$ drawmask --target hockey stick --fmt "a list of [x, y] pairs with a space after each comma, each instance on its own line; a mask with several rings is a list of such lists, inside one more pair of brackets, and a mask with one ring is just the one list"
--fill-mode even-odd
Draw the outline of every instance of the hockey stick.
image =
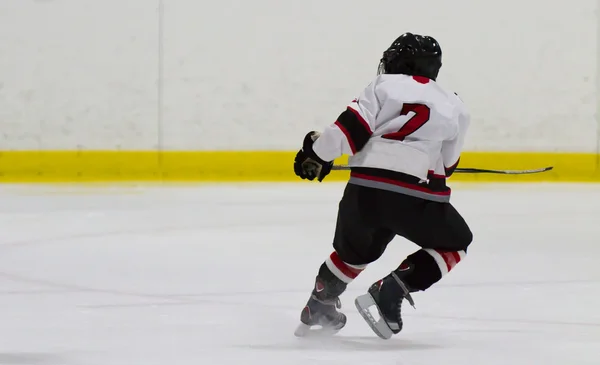
[[[520, 174], [529, 174], [540, 173], [552, 170], [553, 166], [541, 168], [536, 169], [522, 170], [497, 170], [489, 169], [467, 168], [456, 168], [454, 172], [459, 173], [480, 173], [503, 174], [509, 174], [513, 175]], [[346, 165], [334, 165], [331, 170], [350, 170], [350, 166]]]

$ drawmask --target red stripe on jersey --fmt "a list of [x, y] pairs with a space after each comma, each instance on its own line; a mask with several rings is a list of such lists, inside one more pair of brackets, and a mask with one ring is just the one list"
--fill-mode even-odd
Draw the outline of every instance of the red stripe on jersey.
[[353, 268], [347, 265], [339, 258], [338, 254], [334, 251], [330, 256], [330, 258], [334, 265], [346, 276], [351, 279], [354, 279], [363, 271], [360, 269]]
[[405, 183], [391, 179], [380, 177], [371, 176], [357, 173], [352, 171], [351, 176], [362, 179], [374, 181], [391, 184], [410, 189], [423, 192], [430, 194], [442, 196], [447, 196], [451, 195], [451, 190], [444, 191], [438, 192], [440, 191], [434, 191], [426, 187]]
[[428, 84], [430, 81], [430, 79], [426, 77], [420, 76], [413, 76], [413, 79], [419, 83], [424, 84]]
[[443, 175], [435, 174], [435, 171], [433, 170], [429, 170], [428, 172], [428, 176], [435, 178], [444, 179], [446, 178], [446, 175]]
[[359, 121], [368, 132], [371, 136], [373, 133], [369, 125], [366, 121], [360, 114], [358, 111], [350, 107], [346, 108], [355, 114], [353, 115], [355, 115]]
[[334, 124], [343, 132], [346, 137], [347, 140], [351, 150], [354, 155], [356, 152], [356, 151], [355, 145], [352, 139], [348, 130], [338, 121], [337, 120]]

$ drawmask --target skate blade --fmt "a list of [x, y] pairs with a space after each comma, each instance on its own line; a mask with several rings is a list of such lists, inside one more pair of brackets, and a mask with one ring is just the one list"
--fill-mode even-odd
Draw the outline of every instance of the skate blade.
[[310, 326], [303, 323], [300, 324], [296, 329], [294, 333], [295, 337], [327, 337], [332, 336], [338, 333], [342, 328], [314, 328]]
[[[380, 311], [371, 295], [368, 293], [355, 298], [355, 305], [358, 311], [376, 335], [385, 340], [389, 339], [393, 336], [393, 332], [383, 318]], [[374, 306], [376, 307], [379, 314], [380, 319], [376, 320], [368, 309]]]

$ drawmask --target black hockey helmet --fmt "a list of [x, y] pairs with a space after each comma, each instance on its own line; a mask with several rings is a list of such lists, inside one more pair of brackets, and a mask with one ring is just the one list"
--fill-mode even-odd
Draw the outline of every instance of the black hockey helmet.
[[379, 65], [378, 74], [403, 74], [415, 76], [422, 76], [436, 81], [442, 62], [442, 51], [440, 45], [434, 38], [410, 33], [405, 33], [396, 39], [388, 49], [384, 52]]

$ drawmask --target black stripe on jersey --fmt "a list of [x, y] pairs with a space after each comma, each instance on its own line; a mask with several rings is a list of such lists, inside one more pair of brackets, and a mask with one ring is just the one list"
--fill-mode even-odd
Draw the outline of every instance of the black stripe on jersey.
[[454, 172], [458, 166], [458, 165], [460, 161], [460, 157], [455, 164], [449, 167], [445, 167], [445, 171], [446, 177], [450, 177]]
[[371, 137], [372, 133], [366, 121], [362, 118], [358, 112], [351, 109], [352, 108], [348, 108], [340, 114], [336, 123], [344, 133], [346, 136], [353, 153], [360, 151], [365, 145]]

